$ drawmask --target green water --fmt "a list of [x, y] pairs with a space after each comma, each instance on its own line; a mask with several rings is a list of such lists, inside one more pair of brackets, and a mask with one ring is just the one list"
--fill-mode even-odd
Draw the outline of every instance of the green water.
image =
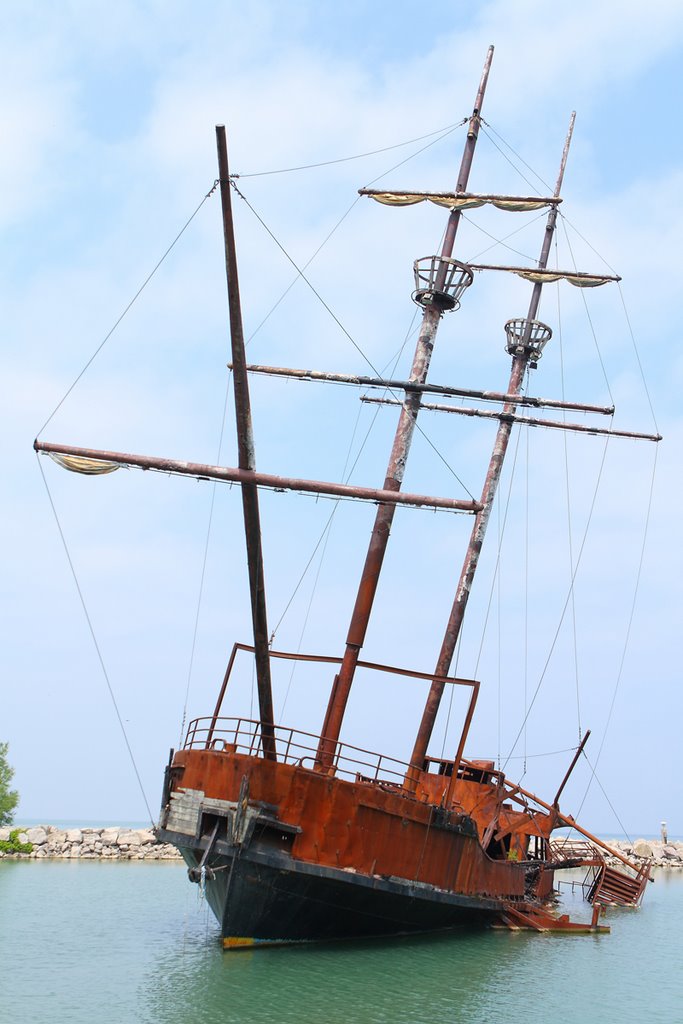
[[219, 945], [217, 927], [180, 865], [164, 863], [0, 862], [0, 1022], [143, 1024], [256, 1024], [388, 1022], [392, 1024], [487, 1024], [494, 1021], [646, 1024], [683, 1023], [683, 876], [659, 874], [640, 911], [612, 911], [607, 918], [613, 929], [610, 936], [548, 936], [498, 932], [224, 953]]

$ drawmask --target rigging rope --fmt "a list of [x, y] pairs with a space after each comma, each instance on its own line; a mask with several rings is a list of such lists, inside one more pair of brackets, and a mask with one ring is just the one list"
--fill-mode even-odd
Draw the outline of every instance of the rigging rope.
[[[631, 844], [633, 841], [610, 800], [596, 773], [597, 761], [595, 767], [590, 761], [584, 749], [582, 753], [590, 767], [591, 771], [591, 780], [595, 779], [607, 802], [621, 828], [623, 833]], [[583, 807], [583, 800], [580, 806]], [[580, 808], [577, 814], [580, 814]]]
[[219, 182], [215, 180], [212, 186], [195, 209], [134, 295], [125, 308], [63, 396], [36, 434], [38, 438], [56, 414], [117, 328], [168, 256], [208, 199], [214, 194]]
[[634, 351], [636, 360], [640, 373], [641, 379], [647, 399], [653, 422], [656, 434], [659, 430], [655, 413], [640, 357], [639, 351], [636, 342], [635, 336], [626, 304], [620, 282], [617, 282], [622, 305]]
[[500, 140], [531, 173], [540, 181], [544, 188], [550, 193], [553, 191], [553, 186], [549, 185], [537, 171], [520, 156], [517, 152], [490, 123], [481, 118], [484, 133], [501, 155], [534, 191], [540, 194], [540, 190], [528, 180], [503, 151], [497, 145], [487, 130], [488, 129], [500, 139]]
[[[501, 579], [500, 562], [497, 567], [495, 588], [496, 594], [497, 655], [497, 706], [498, 728], [497, 759], [497, 764], [500, 768], [501, 755], [502, 703], [501, 643]], [[502, 550], [501, 510], [499, 501], [496, 505], [498, 540], [498, 550]], [[521, 429], [518, 436], [518, 443], [521, 436]]]
[[[212, 493], [205, 545], [190, 659], [181, 727], [181, 738], [184, 731], [194, 659], [205, 574], [217, 483], [214, 481], [212, 485]], [[306, 270], [329, 241], [360, 200], [358, 194], [353, 201], [303, 266]], [[248, 346], [300, 278], [298, 272], [247, 339], [244, 346]], [[221, 430], [218, 448], [217, 464], [220, 464], [230, 391], [230, 378], [233, 370], [229, 370], [227, 379]], [[280, 622], [269, 639], [271, 644]], [[330, 521], [340, 502], [336, 502]], [[297, 586], [292, 598], [296, 595]], [[306, 574], [305, 570], [300, 582]], [[378, 408], [375, 419], [379, 412]]]
[[[526, 717], [528, 698], [528, 552], [529, 548], [528, 541], [529, 536], [528, 523], [529, 471], [529, 429], [526, 433], [524, 472], [524, 717]], [[524, 761], [522, 779], [526, 773], [526, 723], [524, 723]], [[526, 373], [528, 378], [528, 369]]]
[[[567, 500], [567, 525], [570, 581], [574, 566], [569, 466], [568, 443], [567, 433], [563, 430], [563, 442], [566, 496]], [[581, 713], [576, 616], [575, 595], [572, 587], [571, 606], [576, 703], [577, 715], [578, 742], [580, 745], [582, 736]], [[556, 287], [559, 353], [561, 390], [561, 400], [565, 401], [565, 374], [560, 290], [559, 283]], [[558, 251], [557, 238], [554, 239], [556, 261]], [[567, 419], [566, 410], [562, 410], [562, 418], [565, 423]]]
[[537, 221], [542, 219], [546, 219], [547, 215], [545, 211], [540, 214], [502, 238], [498, 238], [483, 228], [475, 220], [461, 212], [461, 216], [470, 225], [492, 240], [494, 244], [487, 247], [465, 261], [467, 263], [473, 263], [478, 260], [481, 256], [500, 245], [511, 252], [529, 261], [536, 262], [534, 257], [505, 244], [507, 239], [520, 232], [526, 230]]
[[310, 164], [258, 172], [230, 174], [231, 179], [259, 177], [319, 168], [352, 161], [383, 153], [439, 135], [437, 142], [468, 122], [468, 117], [460, 121], [415, 138], [374, 150], [347, 157], [333, 159]]
[[503, 771], [510, 759], [532, 710], [547, 672], [562, 626], [581, 561], [589, 529], [593, 514], [604, 467], [610, 438], [606, 438], [599, 470], [586, 524], [574, 571], [571, 579], [569, 591], [565, 600], [556, 631], [553, 637], [545, 663], [528, 709], [508, 755], [503, 765]]
[[[597, 337], [589, 309], [585, 290], [581, 289], [581, 296], [595, 346], [598, 358], [610, 399], [612, 405], [614, 406], [614, 400], [606, 370], [598, 342]], [[560, 213], [562, 221], [565, 237], [575, 272], [577, 268], [576, 262], [564, 219]]]
[[[502, 543], [506, 528], [516, 464], [521, 434], [521, 428], [517, 433], [517, 440], [515, 449], [502, 526], [499, 530], [499, 535], [497, 555], [488, 602], [476, 664], [472, 676], [476, 678], [481, 655], [498, 574]], [[444, 731], [441, 754], [443, 759], [452, 709], [455, 687], [450, 687], [448, 709]], [[453, 671], [457, 676], [459, 658], [462, 645], [462, 638], [467, 615], [463, 620], [457, 642], [455, 662]], [[497, 505], [499, 516], [501, 506]]]
[[[183, 713], [181, 727], [181, 738], [185, 725], [195, 650], [201, 604], [202, 600], [205, 572], [214, 506], [216, 486], [216, 481], [212, 486], [212, 496], [205, 545], [194, 629]], [[293, 592], [287, 605], [270, 637], [271, 644], [278, 629], [307, 573], [314, 556], [326, 533], [329, 529], [336, 511], [339, 505], [339, 501], [337, 501], [315, 548]], [[402, 165], [451, 133], [456, 128], [466, 123], [466, 119], [457, 124], [437, 133], [432, 133], [420, 138], [428, 138], [435, 134], [439, 134], [439, 137], [384, 172], [376, 178], [369, 182], [369, 185], [375, 184], [381, 177]], [[307, 269], [354, 208], [356, 204], [360, 200], [360, 196], [356, 196], [354, 200], [303, 266], [303, 269]], [[248, 337], [246, 345], [250, 343], [299, 279], [303, 276], [297, 268], [297, 274], [270, 309], [266, 315]], [[220, 462], [229, 394], [229, 386], [230, 370], [227, 384], [217, 462]], [[353, 471], [380, 410], [378, 408], [373, 417], [371, 425], [366, 435], [351, 472]], [[396, 358], [396, 363], [402, 352], [415, 320], [416, 313], [414, 312], [409, 330]], [[322, 565], [327, 541], [326, 539], [320, 564], [316, 578], [316, 584]], [[293, 675], [296, 663], [294, 663], [290, 683]], [[289, 689], [289, 684], [285, 698], [285, 705]], [[343, 472], [345, 472], [348, 460], [348, 456]], [[355, 427], [351, 442], [351, 445], [355, 434]], [[315, 584], [312, 592], [315, 593]]]
[[[336, 502], [334, 507], [312, 552], [290, 599], [270, 639], [270, 643], [283, 621], [319, 547], [325, 538], [323, 549], [316, 570], [297, 647], [297, 654], [301, 649], [318, 581], [321, 574], [332, 530], [332, 523], [340, 503]], [[346, 484], [350, 479], [361, 455], [365, 448], [380, 412], [379, 406], [375, 411], [365, 436], [362, 440], [351, 467], [346, 473], [358, 424], [364, 407], [360, 404], [351, 435], [342, 473], [342, 478]], [[404, 348], [412, 333], [417, 313], [416, 309], [411, 320], [411, 324], [394, 358], [392, 372], [394, 372]], [[281, 713], [281, 718], [284, 714], [297, 666], [295, 661], [292, 666]], [[383, 374], [391, 365], [391, 360], [382, 369]]]
[[38, 466], [62, 543], [75, 585], [106, 685], [121, 731], [147, 812], [153, 828], [155, 823], [144, 789], [140, 775], [113, 689], [80, 584], [76, 573], [75, 568], [47, 481], [41, 464], [40, 457], [36, 454]]
[[505, 533], [510, 505], [521, 435], [521, 425], [517, 431], [517, 435], [505, 506], [505, 513], [503, 519], [502, 530], [500, 534], [493, 576], [481, 638], [473, 675], [476, 678], [481, 657], [492, 604], [496, 581], [498, 575], [502, 548], [502, 544]]
[[[376, 376], [380, 377], [380, 372], [347, 330], [333, 311], [309, 279], [298, 266], [294, 260], [251, 204], [240, 191], [234, 182], [230, 182], [236, 193], [245, 203], [270, 237], [294, 268], [335, 322]], [[427, 442], [437, 456], [471, 499], [475, 500], [471, 492], [458, 475], [445, 457], [427, 435], [416, 419], [413, 424], [417, 430]], [[403, 404], [403, 401], [394, 390], [388, 392]]]
[[[211, 488], [211, 495], [208, 520], [205, 539], [196, 610], [188, 669], [180, 733], [179, 747], [182, 743], [186, 720], [190, 688], [195, 656], [200, 615], [203, 595], [211, 532], [215, 503], [217, 481], [213, 480]], [[228, 370], [226, 389], [217, 450], [216, 464], [220, 465], [230, 393], [230, 379], [232, 371]]]
[[[606, 722], [595, 763], [596, 769], [600, 760], [611, 721], [621, 681], [633, 623], [642, 572], [650, 521], [656, 474], [658, 451], [658, 446], [655, 446], [644, 528], [632, 601], [619, 665]], [[589, 792], [593, 777], [590, 778], [577, 813], [580, 814]]]

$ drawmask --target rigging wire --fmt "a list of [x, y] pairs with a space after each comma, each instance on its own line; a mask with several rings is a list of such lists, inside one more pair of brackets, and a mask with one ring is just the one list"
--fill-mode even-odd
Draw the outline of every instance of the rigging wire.
[[489, 140], [503, 157], [533, 190], [539, 194], [540, 190], [528, 180], [503, 151], [498, 146], [487, 129], [489, 129], [491, 133], [495, 134], [505, 147], [511, 151], [514, 155], [541, 183], [545, 189], [552, 192], [553, 186], [549, 185], [544, 179], [533, 167], [524, 160], [521, 156], [503, 137], [490, 123], [481, 118], [481, 122], [483, 127], [484, 132]]
[[[569, 462], [569, 450], [567, 432], [563, 431], [563, 441], [566, 501], [568, 546], [570, 579], [573, 572], [574, 565]], [[580, 690], [578, 659], [577, 624], [574, 588], [571, 592], [571, 611], [573, 642], [574, 667], [578, 739], [580, 745], [582, 735]], [[561, 394], [561, 400], [565, 401], [565, 372], [560, 290], [557, 286], [556, 291]], [[566, 424], [567, 418], [566, 411], [562, 409], [562, 419]], [[557, 239], [555, 239], [556, 266], [557, 264]]]
[[[498, 574], [503, 538], [504, 538], [510, 504], [513, 483], [521, 435], [521, 427], [517, 433], [517, 437], [512, 466], [502, 525], [502, 530], [499, 525], [499, 536], [498, 549], [484, 623], [476, 663], [472, 674], [476, 678], [481, 657]], [[450, 691], [447, 715], [443, 738], [441, 755], [443, 759], [452, 709], [455, 688], [451, 686]], [[461, 626], [457, 642], [454, 672], [457, 675], [463, 635], [467, 616]], [[498, 712], [499, 724], [500, 722], [500, 706]], [[500, 506], [498, 505], [498, 515], [500, 515]], [[500, 685], [499, 687], [499, 704], [500, 702]]]
[[[595, 346], [599, 362], [603, 375], [611, 403], [615, 404], [605, 366], [598, 342], [594, 325], [590, 313], [587, 299], [584, 293], [585, 289], [580, 289], [581, 296]], [[566, 225], [560, 212], [565, 238], [575, 271], [577, 266]]]
[[76, 572], [75, 568], [47, 481], [39, 456], [36, 454], [38, 466], [67, 559], [86, 621], [95, 649], [106, 685], [133, 769], [152, 827], [155, 824], [125, 727], [94, 628]]
[[511, 252], [529, 261], [536, 262], [536, 258], [519, 250], [505, 244], [506, 240], [527, 229], [537, 221], [546, 218], [547, 214], [544, 210], [543, 212], [502, 238], [498, 238], [486, 230], [474, 220], [462, 212], [461, 216], [470, 225], [483, 234], [492, 239], [494, 244], [487, 247], [464, 262], [473, 263], [486, 253], [500, 245]]
[[502, 528], [500, 535], [493, 575], [486, 613], [483, 625], [479, 648], [473, 674], [476, 679], [482, 653], [495, 590], [495, 586], [501, 558], [502, 544], [505, 534], [510, 505], [520, 443], [521, 433], [521, 424], [518, 430], [505, 505], [505, 511]]
[[[200, 610], [202, 599], [205, 572], [215, 497], [216, 483], [214, 482], [212, 488], [212, 495], [206, 539], [195, 623], [190, 662], [181, 730], [181, 736], [185, 724], [189, 694], [189, 690], [195, 650]], [[271, 645], [276, 633], [309, 569], [315, 555], [326, 533], [330, 529], [333, 518], [340, 502], [337, 501], [309, 560], [270, 638]], [[307, 269], [360, 200], [360, 196], [356, 196], [351, 204], [342, 215], [331, 230], [316, 249], [304, 265], [302, 269]], [[248, 346], [255, 336], [261, 329], [295, 284], [303, 275], [297, 270], [297, 274], [246, 340]], [[219, 444], [217, 462], [220, 461], [229, 394], [229, 384], [230, 370], [227, 383], [220, 440]], [[422, 148], [384, 173], [369, 183], [372, 184], [387, 173], [406, 162], [425, 150], [428, 146]], [[439, 133], [440, 137], [429, 144], [430, 146], [439, 141], [466, 122], [464, 121], [459, 124]], [[367, 440], [371, 429], [379, 414], [379, 407], [373, 417], [372, 423], [352, 468], [352, 472]], [[409, 330], [396, 358], [397, 363], [402, 352], [413, 325], [417, 313], [414, 313]], [[316, 577], [316, 584], [321, 569], [326, 547], [329, 537], [329, 533], [327, 533], [319, 568]], [[309, 606], [309, 612], [315, 590], [315, 583]], [[285, 697], [285, 704], [289, 690], [289, 685]], [[345, 472], [349, 454], [347, 458], [343, 473]], [[294, 670], [294, 665], [290, 679], [290, 685]], [[351, 445], [355, 434], [355, 427], [351, 442]], [[308, 621], [308, 612], [305, 620]], [[431, 137], [430, 135], [421, 138]]]
[[[464, 121], [448, 128], [439, 137], [410, 155], [403, 160], [384, 171], [364, 187], [369, 187], [391, 172], [409, 161], [446, 137], [466, 122]], [[356, 195], [353, 201], [302, 268], [306, 270], [322, 249], [352, 211], [360, 200], [362, 196]], [[247, 345], [263, 326], [293, 287], [303, 276], [297, 267], [297, 273], [290, 283], [285, 289], [266, 315], [250, 335], [246, 343]], [[242, 175], [243, 178], [251, 175]], [[422, 136], [426, 138], [431, 136]]]
[[534, 758], [540, 758], [563, 755], [567, 753], [575, 753], [577, 747], [570, 747], [557, 750], [538, 753], [526, 753], [518, 755], [513, 755], [508, 759], [513, 760], [524, 760]]
[[[196, 609], [191, 646], [180, 733], [179, 747], [182, 742], [185, 727], [191, 682], [194, 665], [199, 624], [205, 580], [216, 495], [217, 481], [212, 481], [210, 505], [205, 539]], [[230, 376], [233, 371], [229, 370], [224, 401], [216, 460], [216, 464], [220, 465], [230, 393]]]
[[[332, 511], [297, 583], [271, 635], [271, 644], [296, 595], [312, 563], [316, 553], [322, 542], [325, 533], [331, 525], [341, 499], [336, 499]], [[346, 472], [363, 407], [360, 405], [352, 433], [342, 474], [343, 483], [348, 483], [364, 449], [379, 413], [379, 406], [375, 409], [370, 425], [365, 434], [350, 470]], [[396, 357], [394, 367], [398, 361], [412, 329], [412, 323], [404, 342]]]
[[[230, 183], [238, 196], [242, 199], [271, 238], [326, 310], [363, 359], [370, 367], [375, 375], [379, 377], [380, 372], [347, 330], [333, 311], [309, 279], [266, 224], [258, 213], [234, 183]], [[454, 478], [467, 493], [471, 499], [475, 500], [470, 490], [458, 475], [445, 457], [424, 431], [419, 423], [415, 419], [414, 424], [416, 428]], [[396, 392], [390, 391], [393, 397], [399, 398]]]
[[[635, 337], [620, 281], [616, 281], [617, 285], [636, 360], [655, 429], [659, 433], [656, 417]], [[615, 269], [603, 255], [584, 236], [562, 211], [558, 211], [563, 220], [565, 234], [567, 235], [567, 226], [571, 227], [576, 234], [605, 265], [614, 275], [618, 274]]]
[[[529, 456], [529, 430], [526, 431], [524, 478], [524, 716], [525, 718], [528, 702], [528, 573], [529, 533], [528, 524], [529, 518], [528, 514], [529, 502], [529, 467], [530, 463]], [[526, 774], [526, 722], [524, 722], [524, 763], [521, 778]]]
[[[297, 648], [297, 654], [300, 651], [305, 633], [331, 533], [333, 520], [339, 506], [337, 500], [303, 572], [284, 610], [270, 639], [271, 643], [307, 573], [316, 553], [324, 538], [324, 542]], [[363, 409], [362, 404], [358, 411], [342, 472], [343, 482], [349, 482], [372, 431], [380, 411], [379, 406], [375, 409], [371, 421], [350, 469], [347, 470], [358, 426]], [[404, 340], [393, 361], [392, 373], [396, 367], [411, 334], [417, 314], [417, 309], [413, 314], [410, 325], [406, 333]], [[285, 708], [296, 669], [297, 663], [293, 662], [281, 712], [282, 716]], [[383, 368], [383, 372], [392, 365], [392, 360]]]
[[219, 183], [217, 178], [210, 189], [202, 199], [141, 285], [106, 335], [51, 413], [45, 422], [36, 433], [36, 437], [39, 437], [64, 403], [122, 321], [166, 259], [206, 202], [214, 193]]
[[[502, 729], [502, 682], [501, 659], [501, 578], [502, 574], [499, 563], [495, 582], [496, 600], [497, 640], [497, 715], [498, 719], [497, 740], [497, 764], [500, 768], [502, 739], [501, 733]], [[496, 502], [498, 541], [498, 549], [502, 552], [501, 509], [500, 503]]]
[[[214, 481], [212, 485], [212, 492], [205, 544], [197, 605], [191, 650], [181, 728], [181, 738], [184, 731], [195, 652], [201, 606], [202, 601], [206, 566], [207, 562], [217, 483]], [[358, 195], [338, 220], [304, 265], [302, 269], [307, 269], [332, 237], [360, 200], [360, 196]], [[301, 275], [298, 272], [270, 309], [266, 315], [246, 339], [245, 346], [248, 346], [299, 279]], [[230, 391], [230, 378], [233, 371], [229, 370], [226, 385], [226, 391], [217, 457], [217, 464], [220, 463]], [[408, 158], [408, 160], [429, 147], [424, 147]], [[445, 137], [454, 129], [449, 129], [440, 137]], [[270, 642], [271, 644], [280, 622], [271, 636]], [[379, 413], [379, 407], [373, 419], [373, 424]], [[338, 501], [334, 507], [330, 521], [338, 505]], [[407, 161], [405, 160], [394, 166], [399, 166]], [[411, 330], [415, 317], [415, 313], [411, 322]], [[402, 353], [406, 341], [399, 351]], [[215, 190], [217, 182], [213, 182]]]
[[580, 565], [595, 507], [598, 492], [604, 468], [608, 446], [610, 438], [606, 438], [597, 479], [582, 540], [570, 584], [569, 591], [565, 600], [558, 624], [547, 655], [546, 660], [524, 719], [516, 736], [509, 753], [503, 765], [503, 770], [510, 759], [532, 710], [547, 672], [562, 626]]
[[[595, 764], [596, 769], [606, 741], [608, 731], [614, 711], [616, 700], [622, 678], [635, 612], [642, 573], [652, 507], [658, 455], [658, 447], [655, 446], [644, 528], [632, 601], [620, 660], [607, 718]], [[580, 814], [589, 792], [592, 781], [591, 776], [576, 814]]]
[[[591, 781], [594, 779], [597, 783], [616, 819], [623, 833], [631, 844], [633, 842], [626, 828], [620, 818], [615, 808], [609, 798], [596, 773], [597, 761], [595, 767], [591, 762], [584, 749], [582, 753], [586, 760], [591, 770]], [[577, 815], [581, 812], [578, 810]], [[581, 806], [583, 806], [583, 800]]]
[[651, 414], [656, 433], [660, 433], [654, 409], [637, 345], [631, 321], [626, 304], [620, 282], [617, 282], [620, 297], [635, 355], [645, 393]]
[[284, 247], [234, 182], [232, 180], [230, 185], [250, 210], [285, 257], [292, 265], [301, 279], [305, 282], [362, 358], [370, 367], [375, 375], [379, 377], [379, 372], [370, 359], [363, 351], [360, 346], [353, 338], [314, 286]]
[[468, 117], [460, 121], [415, 138], [374, 150], [350, 156], [328, 160], [310, 164], [265, 171], [258, 172], [230, 174], [231, 179], [242, 178], [249, 178], [267, 176], [319, 168], [357, 160], [376, 155], [406, 146], [438, 135], [443, 138], [468, 122]]
[[[420, 138], [410, 141], [420, 141], [424, 138], [431, 138], [433, 134], [438, 134], [439, 138], [435, 139], [426, 146], [421, 148], [406, 158], [380, 174], [369, 182], [367, 187], [375, 183], [387, 174], [401, 166], [450, 134], [456, 129], [467, 123], [467, 118], [462, 121], [436, 133], [431, 133]], [[271, 645], [275, 635], [293, 600], [309, 569], [316, 552], [323, 540], [325, 533], [331, 526], [332, 520], [339, 505], [339, 501], [336, 501], [332, 512], [328, 520], [309, 560], [277, 624], [270, 637]], [[289, 257], [287, 257], [294, 265], [297, 273], [292, 281], [256, 328], [250, 335], [246, 343], [248, 345], [298, 280], [302, 278], [306, 281], [305, 277]], [[351, 204], [337, 222], [306, 263], [304, 264], [302, 269], [306, 270], [342, 223], [351, 212], [359, 201], [361, 197], [357, 195]], [[362, 452], [371, 432], [380, 410], [378, 408], [375, 412], [368, 430], [349, 474], [348, 479], [350, 479], [352, 473]], [[403, 343], [400, 348], [395, 358], [394, 367], [397, 365], [409, 337], [418, 311], [414, 311], [410, 324]], [[356, 427], [354, 428], [344, 468], [342, 472], [345, 473], [353, 441], [355, 435]], [[250, 208], [261, 222], [262, 226], [268, 231], [268, 228], [251, 207]], [[287, 255], [284, 249], [270, 232], [269, 232], [283, 252]], [[321, 558], [321, 566], [324, 555], [324, 548]], [[242, 195], [236, 188], [234, 188], [238, 195]], [[383, 375], [377, 371], [373, 370], [379, 376]], [[358, 423], [360, 416], [360, 411], [356, 423]], [[391, 365], [391, 359], [387, 365]], [[389, 149], [398, 147], [388, 147]], [[326, 548], [327, 541], [324, 543]], [[241, 175], [244, 177], [249, 175]]]
[[[321, 534], [297, 584], [286, 606], [270, 639], [272, 645], [275, 634], [292, 604], [295, 597], [321, 544], [322, 549], [299, 638], [296, 653], [300, 652], [310, 616], [331, 533], [332, 524], [339, 506], [338, 500], [334, 505]], [[280, 714], [280, 718], [284, 713], [298, 663], [295, 660], [292, 664]], [[344, 475], [350, 456], [357, 429], [362, 413], [362, 405], [358, 409], [343, 471]], [[377, 416], [379, 409], [377, 409], [371, 425], [362, 444], [361, 448], [345, 482], [348, 482]]]

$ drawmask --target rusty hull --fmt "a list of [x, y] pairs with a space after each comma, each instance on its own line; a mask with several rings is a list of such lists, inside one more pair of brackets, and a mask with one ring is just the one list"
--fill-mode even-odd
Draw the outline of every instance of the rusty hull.
[[[185, 749], [174, 754], [171, 793], [180, 790], [200, 791], [210, 800], [237, 802], [244, 777], [248, 779], [250, 805], [269, 807], [279, 823], [296, 832], [290, 851], [293, 859], [332, 868], [351, 869], [360, 874], [396, 877], [460, 893], [516, 901], [524, 901], [529, 865], [526, 861], [530, 834], [547, 840], [553, 823], [551, 814], [536, 813], [532, 818], [505, 802], [499, 780], [457, 779], [449, 807], [438, 806], [447, 778], [423, 771], [415, 797], [384, 783], [345, 780], [325, 772], [230, 751]], [[502, 837], [525, 819], [525, 827], [511, 835], [512, 859], [491, 859], [483, 849], [479, 838], [492, 820], [497, 822], [496, 836]], [[540, 901], [551, 894], [554, 867], [535, 860], [539, 869], [533, 896]]]

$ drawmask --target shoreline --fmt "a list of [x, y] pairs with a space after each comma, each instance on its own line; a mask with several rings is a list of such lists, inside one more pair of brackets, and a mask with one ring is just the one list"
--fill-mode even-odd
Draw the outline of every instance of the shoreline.
[[[85, 827], [60, 828], [52, 825], [33, 826], [5, 826], [0, 828], [0, 841], [9, 839], [10, 832], [18, 831], [18, 842], [33, 844], [31, 852], [0, 852], [0, 859], [40, 860], [44, 859], [155, 860], [172, 860], [182, 863], [182, 858], [173, 845], [158, 843], [151, 828], [132, 828], [121, 826]], [[606, 844], [626, 856], [638, 867], [651, 858], [653, 862], [653, 869], [674, 870], [683, 869], [683, 842], [648, 839], [628, 840], [606, 839]], [[616, 858], [606, 857], [609, 866], [620, 866]]]
[[130, 828], [121, 826], [61, 828], [49, 825], [27, 827], [7, 826], [0, 828], [0, 840], [8, 840], [10, 832], [18, 831], [18, 842], [33, 844], [32, 852], [0, 852], [0, 858], [29, 860], [56, 859], [147, 860], [174, 860], [182, 863], [182, 857], [173, 845], [158, 843], [151, 828]]

